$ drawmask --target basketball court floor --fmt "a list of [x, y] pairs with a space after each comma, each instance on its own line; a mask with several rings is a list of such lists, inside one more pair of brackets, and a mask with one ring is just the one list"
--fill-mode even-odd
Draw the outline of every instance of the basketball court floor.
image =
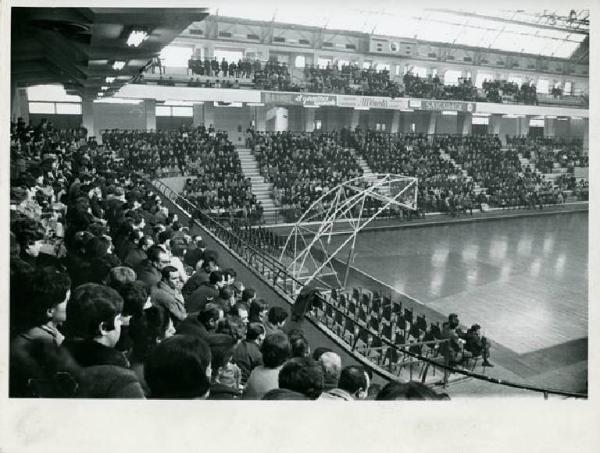
[[[573, 385], [584, 385], [587, 377], [588, 295], [588, 212], [570, 213], [429, 226], [382, 231], [363, 231], [357, 239], [354, 267], [382, 283], [414, 299], [425, 307], [445, 317], [450, 313], [457, 313], [463, 325], [480, 324], [484, 332], [496, 345], [494, 359], [523, 379], [549, 385], [569, 381], [564, 379], [553, 382], [536, 379], [562, 370], [569, 374], [569, 367], [577, 366], [579, 376]], [[331, 238], [339, 244], [345, 239], [342, 235]]]

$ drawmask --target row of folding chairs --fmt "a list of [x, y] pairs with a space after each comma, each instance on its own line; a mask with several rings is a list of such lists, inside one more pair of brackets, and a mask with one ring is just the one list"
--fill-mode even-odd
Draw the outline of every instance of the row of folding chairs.
[[[381, 366], [389, 367], [397, 371], [403, 364], [415, 361], [410, 354], [388, 344], [399, 345], [441, 339], [441, 330], [437, 322], [428, 324], [424, 315], [414, 315], [413, 311], [403, 307], [400, 302], [390, 303], [391, 311], [389, 320], [381, 316], [381, 312], [377, 312], [369, 309], [377, 305], [372, 302], [377, 298], [362, 297], [364, 293], [356, 297], [356, 293], [349, 295], [343, 292], [332, 292], [326, 303], [317, 310], [317, 318], [339, 337], [356, 350], [360, 352], [374, 362]], [[417, 345], [413, 347], [407, 346], [410, 352], [430, 357], [436, 357], [439, 353], [438, 345]]]

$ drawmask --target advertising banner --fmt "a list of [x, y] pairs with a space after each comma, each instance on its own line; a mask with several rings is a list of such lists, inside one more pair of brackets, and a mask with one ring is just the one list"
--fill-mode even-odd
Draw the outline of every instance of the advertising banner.
[[408, 108], [408, 99], [403, 98], [395, 99], [384, 97], [348, 96], [350, 95], [337, 95], [337, 107], [362, 108], [386, 109], [403, 110]]
[[472, 102], [437, 100], [415, 99], [411, 99], [409, 102], [409, 107], [422, 110], [435, 111], [453, 111], [473, 113], [476, 111], [476, 103]]
[[262, 102], [266, 104], [291, 105], [314, 106], [336, 106], [336, 95], [318, 94], [292, 93], [262, 92]]

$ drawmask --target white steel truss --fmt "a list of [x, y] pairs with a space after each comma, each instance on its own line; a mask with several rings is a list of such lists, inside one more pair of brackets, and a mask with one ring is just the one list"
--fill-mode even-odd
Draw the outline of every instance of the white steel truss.
[[[314, 280], [323, 283], [323, 277], [332, 277], [338, 287], [344, 287], [347, 279], [349, 267], [353, 258], [357, 234], [374, 219], [387, 209], [401, 209], [416, 210], [417, 206], [418, 180], [413, 177], [391, 174], [371, 174], [346, 181], [327, 191], [311, 205], [295, 224], [287, 238], [280, 259], [294, 279], [294, 292], [300, 291], [296, 281], [308, 284]], [[333, 266], [332, 260], [351, 242], [343, 285]], [[348, 237], [338, 246], [330, 247], [334, 226], [341, 221], [351, 227]], [[370, 210], [366, 210], [366, 204], [372, 205]]]

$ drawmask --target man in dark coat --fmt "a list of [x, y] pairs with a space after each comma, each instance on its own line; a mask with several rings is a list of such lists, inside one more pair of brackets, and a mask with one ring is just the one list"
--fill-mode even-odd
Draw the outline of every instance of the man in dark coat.
[[170, 264], [170, 260], [166, 251], [158, 245], [154, 245], [149, 248], [147, 254], [148, 258], [137, 266], [135, 269], [138, 280], [143, 281], [150, 290], [155, 289], [162, 278], [161, 269]]

